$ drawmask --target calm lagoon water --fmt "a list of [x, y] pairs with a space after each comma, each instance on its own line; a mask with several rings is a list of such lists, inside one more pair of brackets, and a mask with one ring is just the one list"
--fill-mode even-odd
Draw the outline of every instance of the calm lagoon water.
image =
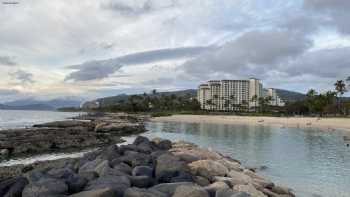
[[234, 125], [190, 123], [151, 122], [147, 124], [148, 132], [143, 135], [150, 137], [159, 137], [174, 140], [184, 140], [193, 142], [203, 147], [211, 148], [221, 152], [241, 161], [247, 166], [266, 166], [269, 168], [261, 172], [261, 174], [280, 184], [293, 188], [298, 196], [307, 197], [350, 197], [350, 148], [344, 145], [342, 132], [324, 132], [314, 129], [282, 128], [273, 126], [251, 125]]

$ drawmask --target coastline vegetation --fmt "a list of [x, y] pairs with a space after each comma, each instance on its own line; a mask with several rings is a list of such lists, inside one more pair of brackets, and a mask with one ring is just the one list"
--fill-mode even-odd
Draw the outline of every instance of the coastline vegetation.
[[339, 80], [335, 82], [334, 89], [323, 93], [319, 93], [314, 89], [310, 89], [307, 93], [305, 99], [289, 102], [288, 101], [284, 107], [270, 106], [271, 97], [261, 98], [253, 97], [251, 101], [259, 104], [259, 107], [249, 109], [246, 105], [234, 105], [235, 111], [213, 111], [201, 110], [200, 105], [194, 95], [188, 94], [179, 95], [173, 94], [166, 95], [159, 93], [154, 89], [150, 94], [146, 93], [138, 95], [132, 95], [118, 101], [114, 104], [110, 104], [102, 105], [95, 109], [67, 108], [62, 108], [58, 111], [69, 111], [74, 112], [83, 111], [106, 112], [122, 112], [148, 114], [153, 117], [168, 116], [175, 114], [213, 115], [229, 115], [252, 116], [273, 116], [277, 117], [286, 116], [308, 116], [347, 117], [350, 113], [350, 99], [343, 97], [350, 87], [350, 76], [345, 80]]

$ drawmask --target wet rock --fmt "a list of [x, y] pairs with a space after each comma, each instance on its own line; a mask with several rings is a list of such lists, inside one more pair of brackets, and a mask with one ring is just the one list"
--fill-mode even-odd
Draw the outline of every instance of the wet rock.
[[91, 172], [95, 172], [95, 168], [101, 163], [104, 162], [100, 159], [94, 159], [96, 160], [86, 162], [86, 163], [82, 165], [79, 169], [79, 174], [82, 173]]
[[229, 172], [227, 168], [223, 165], [218, 162], [210, 160], [198, 160], [200, 161], [196, 161], [189, 164], [190, 169], [191, 167], [191, 172], [196, 175], [202, 176], [207, 178], [210, 179], [215, 176], [225, 176]]
[[132, 171], [132, 175], [135, 176], [144, 176], [153, 177], [153, 168], [152, 168], [148, 166], [136, 166]]
[[149, 190], [137, 188], [130, 188], [125, 191], [124, 197], [167, 197], [167, 195], [158, 191], [154, 190]]
[[279, 186], [276, 186], [272, 187], [271, 191], [278, 194], [283, 195], [289, 195], [294, 196], [294, 194], [293, 194], [291, 189], [285, 187]]
[[105, 188], [101, 189], [93, 190], [89, 191], [85, 191], [68, 196], [70, 197], [114, 197], [114, 193], [112, 189], [108, 188]]
[[158, 140], [154, 141], [157, 147], [162, 150], [168, 150], [172, 148], [172, 142], [169, 140], [163, 139]]
[[24, 189], [22, 193], [22, 197], [39, 197], [59, 195], [63, 195], [67, 194], [68, 190], [68, 187], [64, 181], [58, 179], [48, 178], [43, 178], [38, 181], [33, 183], [28, 184]]
[[209, 195], [207, 191], [200, 187], [196, 186], [182, 185], [184, 186], [181, 186], [177, 187], [174, 193], [173, 197], [185, 197], [183, 196], [190, 197], [209, 197]]

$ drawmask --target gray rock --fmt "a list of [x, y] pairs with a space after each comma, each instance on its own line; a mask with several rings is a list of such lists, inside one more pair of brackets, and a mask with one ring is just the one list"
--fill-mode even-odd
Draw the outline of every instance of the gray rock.
[[190, 182], [179, 182], [175, 183], [165, 183], [156, 185], [151, 188], [151, 189], [156, 190], [165, 194], [169, 196], [172, 196], [177, 188], [180, 186], [195, 186], [195, 184]]
[[25, 187], [22, 193], [22, 197], [38, 197], [38, 196], [42, 197], [46, 196], [63, 195], [67, 194], [68, 190], [68, 187], [64, 181], [56, 179], [50, 178], [42, 178], [38, 181], [33, 183], [31, 183]]
[[67, 179], [72, 177], [75, 176], [75, 173], [72, 169], [68, 168], [61, 168], [57, 169], [55, 168], [50, 170], [46, 173], [49, 175], [55, 178], [60, 179]]
[[214, 196], [217, 197], [231, 197], [237, 193], [238, 192], [236, 192], [229, 188], [220, 188], [222, 189], [217, 189]]
[[150, 140], [147, 138], [143, 136], [137, 136], [134, 141], [133, 144], [137, 146], [138, 145], [142, 143], [150, 143]]
[[86, 162], [86, 163], [82, 165], [79, 169], [79, 174], [87, 172], [95, 172], [95, 168], [102, 162], [104, 162], [100, 159], [94, 159], [96, 160]]
[[91, 190], [101, 189], [105, 188], [109, 188], [113, 191], [115, 196], [120, 197], [122, 197], [124, 193], [125, 190], [131, 186], [130, 180], [125, 176], [106, 176], [104, 177], [99, 177], [99, 178], [88, 183], [84, 190], [88, 191]]
[[135, 187], [142, 188], [147, 188], [153, 186], [155, 182], [153, 178], [148, 176], [130, 176], [131, 185]]
[[96, 179], [100, 176], [95, 172], [81, 172], [83, 173], [79, 173], [79, 176], [86, 179], [87, 181], [91, 181]]
[[181, 186], [177, 187], [174, 193], [173, 197], [205, 197], [209, 197], [209, 195], [207, 191], [200, 187], [196, 186], [182, 185], [184, 186]]
[[129, 175], [125, 173], [120, 171], [117, 169], [111, 168], [109, 165], [109, 164], [108, 160], [106, 160], [102, 162], [94, 169], [95, 173], [96, 171], [100, 177], [107, 176], [107, 175], [120, 176], [125, 176]]
[[186, 172], [180, 171], [177, 176], [171, 178], [170, 182], [193, 182], [194, 180], [193, 176], [188, 172]]
[[134, 167], [144, 165], [150, 165], [152, 160], [150, 155], [133, 151], [127, 151], [123, 154], [125, 155], [119, 158], [119, 159], [130, 166]]
[[82, 192], [71, 195], [68, 197], [114, 197], [114, 193], [112, 189], [108, 188], [102, 188], [104, 189], [99, 189], [95, 190], [87, 191]]
[[27, 179], [23, 177], [17, 177], [19, 178], [15, 178], [7, 180], [6, 180], [0, 183], [0, 196], [7, 197], [21, 197], [22, 195], [22, 191], [24, 188], [28, 183]]
[[210, 182], [207, 178], [199, 176], [194, 176], [193, 178], [195, 183], [203, 187], [206, 186], [210, 185]]
[[171, 154], [167, 153], [159, 156], [156, 161], [156, 166], [155, 175], [158, 182], [170, 182], [172, 178], [178, 176], [181, 172], [185, 172], [189, 171], [189, 170], [185, 162], [179, 160], [179, 158]]
[[104, 160], [112, 161], [112, 160], [117, 158], [120, 157], [119, 150], [117, 145], [112, 145], [108, 147], [101, 151], [101, 153], [98, 157], [99, 159]]
[[132, 171], [132, 175], [135, 176], [146, 176], [153, 177], [153, 169], [151, 167], [147, 166], [136, 166]]
[[162, 150], [168, 150], [172, 148], [172, 142], [169, 140], [160, 140], [157, 144], [156, 142], [157, 147]]
[[167, 195], [158, 191], [154, 190], [149, 190], [137, 188], [130, 188], [125, 191], [124, 197], [167, 197]]
[[215, 176], [224, 176], [229, 172], [227, 168], [225, 166], [218, 162], [210, 160], [201, 160], [190, 163], [189, 165], [193, 174], [194, 174], [205, 177], [209, 179], [210, 179]]
[[133, 174], [132, 173], [132, 169], [133, 170], [130, 166], [122, 162], [121, 163], [114, 165], [113, 168], [117, 170], [125, 173], [129, 175]]
[[76, 175], [71, 177], [70, 177], [66, 179], [65, 180], [68, 187], [69, 194], [70, 193], [75, 193], [79, 192], [83, 190], [88, 181], [86, 178]]

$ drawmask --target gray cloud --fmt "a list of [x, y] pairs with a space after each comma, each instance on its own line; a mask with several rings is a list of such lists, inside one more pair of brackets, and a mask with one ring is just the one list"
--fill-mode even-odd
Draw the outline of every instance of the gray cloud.
[[0, 67], [1, 65], [10, 66], [14, 66], [18, 64], [13, 60], [13, 58], [9, 56], [0, 56]]
[[15, 95], [19, 93], [17, 90], [5, 89], [0, 89], [0, 95], [3, 96], [10, 96]]
[[314, 75], [315, 76], [325, 78], [344, 78], [350, 75], [350, 61], [349, 57], [350, 51], [350, 47], [343, 47], [345, 48], [325, 49], [319, 50], [306, 53], [298, 58], [294, 61], [286, 65], [282, 70], [287, 73], [291, 76], [296, 76], [306, 74]]
[[121, 65], [116, 62], [112, 60], [105, 60], [103, 61], [92, 61], [86, 62], [80, 65], [70, 67], [77, 70], [78, 68], [78, 71], [73, 72], [66, 77], [65, 79], [66, 81], [70, 80], [77, 81], [87, 81], [97, 79], [102, 79], [107, 77], [114, 73], [123, 66]]
[[78, 65], [70, 66], [69, 68], [77, 70], [68, 75], [65, 80], [81, 81], [85, 81], [106, 78], [117, 71], [123, 66], [128, 65], [133, 65], [144, 64], [154, 62], [167, 60], [171, 60], [185, 58], [189, 58], [198, 55], [203, 52], [212, 50], [213, 47], [185, 47], [181, 48], [174, 48], [155, 50], [143, 52], [135, 53], [127, 55], [112, 59], [104, 60], [98, 60], [86, 62], [82, 64]]
[[272, 69], [276, 68], [280, 62], [285, 62], [302, 54], [309, 48], [312, 46], [312, 43], [305, 35], [298, 32], [282, 31], [275, 30], [277, 31], [254, 31], [248, 32], [242, 35], [235, 40], [225, 44], [218, 50], [208, 53], [204, 53], [196, 58], [188, 61], [183, 66], [186, 72], [195, 75], [200, 75], [217, 72], [226, 73], [230, 73], [238, 75], [249, 76], [258, 75], [260, 76]]
[[320, 15], [320, 23], [324, 23], [329, 25], [332, 26], [336, 26], [336, 27], [339, 31], [340, 32], [346, 34], [350, 34], [350, 21], [349, 23], [350, 14], [349, 9], [350, 11], [350, 1], [348, 0], [304, 0], [304, 6], [307, 10], [311, 10], [314, 12], [311, 15], [316, 13]]
[[21, 83], [23, 84], [34, 83], [35, 81], [33, 79], [33, 74], [20, 69], [15, 72], [11, 73], [10, 73], [12, 77], [13, 78], [17, 80]]
[[129, 1], [116, 1], [110, 0], [101, 4], [101, 8], [111, 10], [115, 12], [123, 15], [127, 15], [131, 16], [140, 15], [152, 12], [156, 10], [159, 10], [169, 8], [174, 6], [175, 2], [174, 0], [164, 0], [160, 1], [154, 0], [149, 0]]

